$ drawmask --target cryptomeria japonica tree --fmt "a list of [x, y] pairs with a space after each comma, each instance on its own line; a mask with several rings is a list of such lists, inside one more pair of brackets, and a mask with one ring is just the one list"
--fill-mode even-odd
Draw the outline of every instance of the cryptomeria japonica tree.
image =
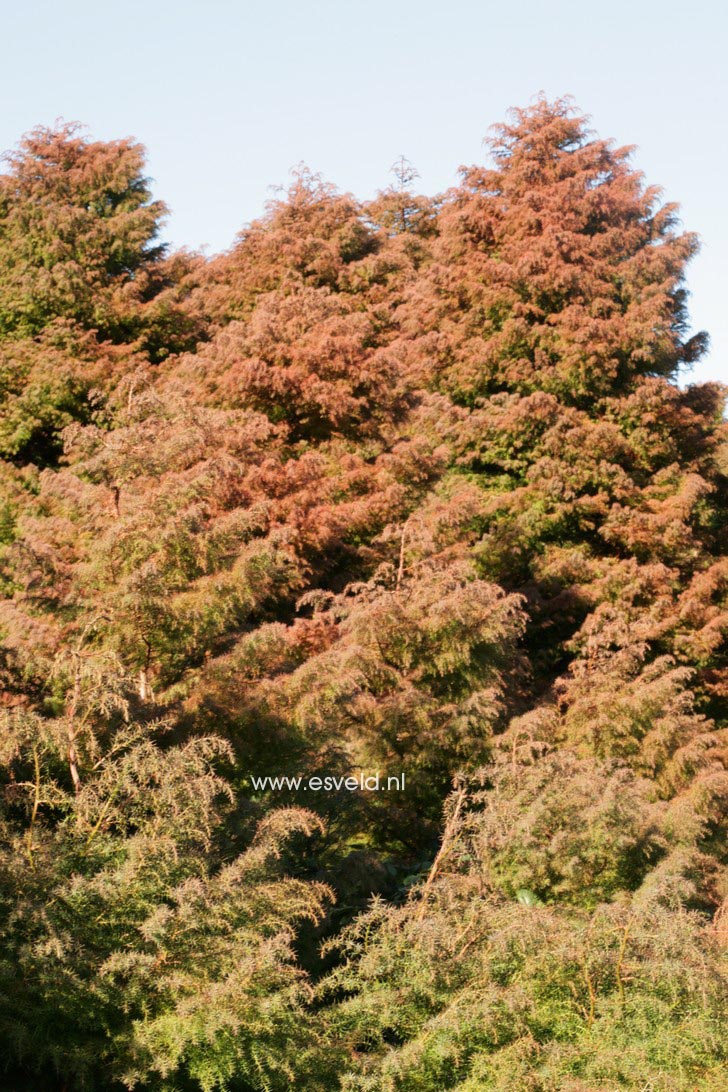
[[[164, 254], [157, 237], [164, 206], [151, 198], [140, 147], [129, 141], [95, 143], [71, 127], [29, 134], [0, 178], [0, 680], [3, 717], [0, 735], [0, 1023], [9, 1081], [55, 1092], [99, 1088], [236, 1090], [583, 1089], [595, 1087], [722, 1088], [720, 942], [725, 940], [725, 760], [728, 606], [726, 435], [721, 387], [675, 382], [706, 342], [689, 331], [684, 271], [698, 244], [630, 163], [630, 150], [597, 138], [570, 102], [538, 100], [493, 131], [489, 165], [463, 169], [459, 186], [434, 200], [411, 192], [417, 173], [402, 161], [398, 184], [363, 204], [305, 171], [216, 259]], [[256, 789], [250, 776], [375, 773], [407, 775], [404, 794]]]

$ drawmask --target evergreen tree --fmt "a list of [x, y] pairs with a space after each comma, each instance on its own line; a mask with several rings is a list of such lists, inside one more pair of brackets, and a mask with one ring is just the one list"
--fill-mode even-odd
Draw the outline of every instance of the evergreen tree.
[[129, 307], [124, 298], [131, 287], [132, 295], [139, 290], [134, 282], [161, 259], [164, 248], [155, 241], [166, 207], [153, 199], [143, 171], [143, 148], [129, 140], [105, 143], [89, 141], [73, 124], [54, 129], [40, 128], [27, 135], [7, 160], [10, 171], [0, 178], [0, 331], [6, 336], [35, 335], [56, 318], [69, 318], [110, 337], [124, 338]]
[[[73, 127], [31, 132], [0, 179], [0, 782], [0, 1036], [8, 1088], [272, 1092], [278, 1089], [445, 1090], [721, 1089], [725, 1060], [721, 1034], [727, 911], [725, 822], [728, 593], [725, 391], [718, 385], [680, 386], [675, 381], [706, 344], [689, 330], [684, 271], [698, 244], [630, 163], [630, 150], [596, 138], [570, 102], [539, 100], [494, 130], [490, 165], [463, 169], [460, 185], [433, 200], [413, 192], [416, 173], [402, 160], [395, 184], [364, 205], [304, 170], [221, 257], [167, 254], [157, 238], [165, 206], [152, 198], [138, 144], [93, 142]], [[307, 777], [405, 774], [401, 792], [307, 792]], [[254, 785], [253, 776], [301, 776], [289, 793]]]

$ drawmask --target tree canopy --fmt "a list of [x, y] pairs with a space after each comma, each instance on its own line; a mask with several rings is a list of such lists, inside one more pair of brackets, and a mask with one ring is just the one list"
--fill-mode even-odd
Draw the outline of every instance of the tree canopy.
[[[728, 679], [728, 447], [724, 387], [685, 381], [708, 339], [690, 328], [685, 270], [699, 243], [631, 163], [631, 149], [596, 137], [570, 100], [538, 100], [491, 131], [488, 164], [461, 169], [459, 185], [433, 199], [415, 191], [417, 171], [399, 160], [395, 183], [364, 203], [303, 169], [225, 254], [208, 259], [160, 243], [165, 206], [154, 197], [135, 141], [95, 142], [76, 126], [33, 130], [6, 159], [0, 190], [0, 1027], [4, 1087], [37, 1092], [329, 1092], [716, 1090], [724, 1088]], [[345, 779], [397, 776], [393, 791], [347, 790]], [[313, 777], [332, 781], [331, 791], [309, 792]]]

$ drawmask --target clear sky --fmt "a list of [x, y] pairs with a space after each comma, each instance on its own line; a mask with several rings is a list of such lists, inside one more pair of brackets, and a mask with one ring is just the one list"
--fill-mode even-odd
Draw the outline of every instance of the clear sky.
[[392, 181], [387, 171], [401, 153], [419, 169], [423, 192], [437, 193], [455, 182], [459, 164], [483, 161], [482, 139], [491, 124], [502, 119], [509, 106], [527, 104], [540, 89], [552, 98], [570, 92], [600, 135], [638, 146], [634, 163], [673, 200], [681, 202], [684, 226], [701, 234], [704, 248], [689, 272], [694, 327], [710, 331], [713, 349], [693, 377], [728, 379], [728, 215], [728, 7], [717, 0], [522, 0], [515, 2], [484, 0], [243, 0], [122, 0], [1, 0], [0, 147], [8, 149], [31, 127], [61, 118], [82, 121], [101, 139], [132, 135], [147, 145], [156, 194], [172, 207], [166, 237], [175, 244], [217, 251], [230, 245], [238, 229], [261, 212], [272, 185], [285, 184], [291, 167], [302, 161], [345, 190], [365, 198]]

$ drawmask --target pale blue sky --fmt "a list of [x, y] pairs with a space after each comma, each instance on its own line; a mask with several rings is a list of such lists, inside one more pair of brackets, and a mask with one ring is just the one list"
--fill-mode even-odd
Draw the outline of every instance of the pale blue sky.
[[541, 89], [551, 97], [572, 93], [600, 135], [639, 146], [634, 160], [650, 181], [664, 186], [666, 198], [681, 202], [684, 225], [702, 235], [704, 249], [689, 273], [694, 326], [711, 332], [712, 351], [693, 377], [728, 379], [728, 308], [724, 299], [728, 264], [728, 62], [728, 9], [716, 0], [613, 0], [604, 3], [570, 0], [521, 0], [521, 4], [475, 0], [283, 0], [265, 5], [244, 0], [124, 0], [119, 5], [89, 0], [2, 0], [0, 148], [10, 148], [25, 130], [61, 117], [86, 123], [99, 139], [133, 135], [146, 144], [156, 193], [172, 207], [166, 237], [175, 244], [219, 250], [229, 246], [240, 227], [261, 212], [271, 185], [286, 183], [290, 167], [302, 161], [342, 188], [365, 198], [389, 183], [390, 164], [402, 153], [420, 170], [422, 191], [437, 192], [454, 183], [459, 164], [483, 161], [482, 137], [511, 105], [524, 105]]

